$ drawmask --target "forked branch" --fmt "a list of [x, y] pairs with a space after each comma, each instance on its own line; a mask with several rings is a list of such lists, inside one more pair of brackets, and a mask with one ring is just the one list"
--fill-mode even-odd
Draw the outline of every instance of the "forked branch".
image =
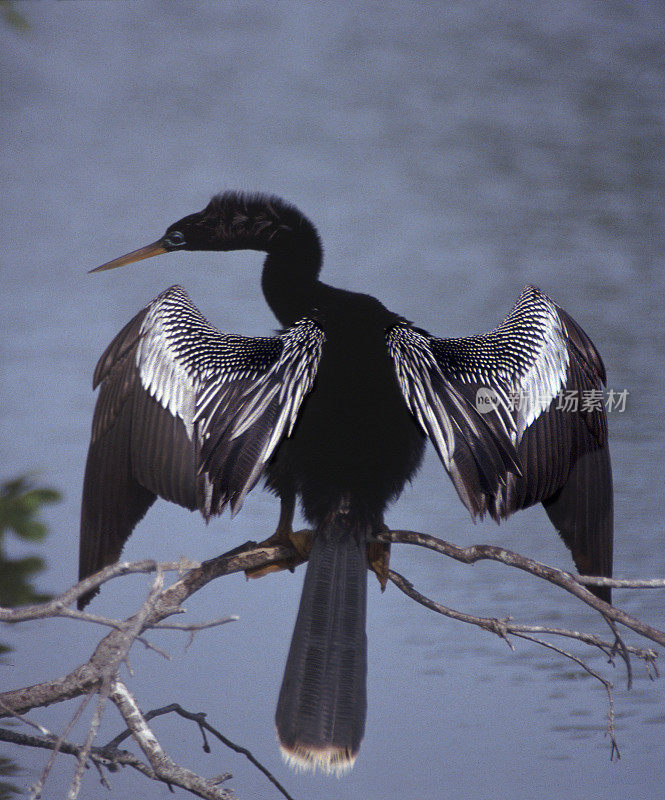
[[[206, 779], [178, 765], [164, 751], [147, 723], [152, 716], [172, 711], [196, 722], [204, 737], [204, 749], [208, 748], [205, 730], [250, 759], [264, 773], [282, 795], [288, 798], [287, 792], [247, 750], [229, 742], [199, 714], [193, 714], [173, 705], [142, 716], [137, 702], [118, 675], [123, 663], [127, 663], [131, 647], [136, 640], [167, 656], [144, 637], [149, 630], [168, 628], [193, 633], [231, 621], [229, 617], [200, 623], [165, 623], [166, 618], [183, 613], [182, 603], [210, 581], [232, 573], [303, 561], [301, 554], [282, 544], [250, 542], [205, 563], [147, 561], [115, 564], [82, 581], [47, 603], [15, 609], [0, 609], [0, 621], [15, 623], [35, 619], [64, 617], [111, 628], [97, 646], [90, 659], [63, 677], [0, 694], [0, 717], [12, 717], [38, 728], [38, 736], [0, 728], [0, 740], [75, 755], [78, 763], [68, 797], [77, 798], [84, 766], [91, 762], [99, 771], [101, 781], [106, 781], [102, 769], [112, 771], [122, 765], [130, 766], [150, 778], [183, 788], [195, 796], [227, 800], [234, 795], [219, 785], [228, 775]], [[481, 545], [462, 548], [440, 539], [414, 531], [385, 531], [377, 538], [384, 543], [400, 543], [420, 546], [469, 565], [486, 558], [516, 568], [563, 588], [602, 615], [614, 633], [611, 641], [591, 633], [515, 622], [510, 618], [478, 617], [446, 607], [418, 592], [410, 581], [392, 570], [386, 576], [406, 595], [438, 613], [497, 634], [512, 647], [511, 637], [518, 637], [543, 646], [574, 662], [604, 685], [609, 701], [608, 726], [613, 756], [619, 754], [614, 731], [614, 706], [611, 683], [579, 657], [542, 636], [572, 639], [600, 650], [610, 662], [619, 654], [631, 675], [631, 657], [644, 661], [649, 677], [657, 677], [655, 650], [626, 644], [617, 626], [623, 626], [656, 643], [665, 646], [665, 632], [642, 622], [624, 611], [600, 600], [585, 587], [592, 584], [623, 588], [665, 588], [665, 579], [620, 580], [587, 578], [559, 570], [503, 548]], [[102, 584], [134, 572], [156, 574], [149, 596], [137, 613], [124, 620], [101, 617], [71, 608], [79, 597]], [[85, 743], [80, 746], [67, 741], [67, 730], [58, 738], [24, 716], [30, 710], [80, 696], [88, 700], [94, 693], [98, 695], [97, 707]], [[107, 699], [119, 710], [127, 729], [103, 748], [93, 744]], [[142, 750], [146, 761], [117, 747], [130, 734]], [[51, 759], [31, 796], [37, 797], [48, 775]], [[177, 572], [175, 579], [169, 586], [162, 585], [167, 572]]]

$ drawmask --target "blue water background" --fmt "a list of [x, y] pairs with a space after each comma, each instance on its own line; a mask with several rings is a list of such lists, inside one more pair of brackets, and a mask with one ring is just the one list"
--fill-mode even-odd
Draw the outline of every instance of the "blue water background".
[[[90, 375], [106, 344], [134, 313], [168, 285], [181, 282], [210, 320], [224, 330], [263, 336], [276, 325], [259, 291], [260, 254], [180, 254], [93, 277], [86, 270], [156, 238], [171, 221], [202, 207], [213, 192], [234, 188], [275, 192], [302, 207], [320, 229], [326, 252], [324, 278], [332, 284], [367, 292], [437, 335], [460, 335], [490, 329], [504, 317], [525, 283], [536, 283], [572, 314], [596, 342], [606, 362], [610, 387], [630, 392], [627, 410], [609, 415], [616, 499], [616, 573], [620, 576], [665, 575], [665, 525], [663, 521], [664, 373], [665, 10], [659, 2], [522, 2], [170, 3], [154, 2], [15, 3], [31, 28], [0, 27], [0, 125], [3, 223], [0, 253], [0, 437], [4, 478], [29, 470], [64, 492], [64, 502], [49, 510], [48, 570], [38, 581], [44, 590], [59, 591], [75, 580], [80, 493], [93, 406]], [[292, 774], [280, 761], [272, 720], [302, 577], [301, 570], [247, 583], [241, 575], [215, 582], [186, 604], [192, 620], [238, 613], [239, 623], [199, 635], [188, 650], [177, 634], [152, 634], [155, 642], [173, 653], [173, 663], [135, 646], [129, 683], [145, 710], [175, 701], [208, 713], [210, 722], [254, 752], [297, 797], [321, 800], [560, 797], [594, 799], [661, 796], [665, 777], [664, 684], [649, 681], [639, 664], [629, 693], [621, 665], [607, 671], [615, 682], [616, 724], [622, 759], [610, 764], [604, 689], [570, 662], [520, 641], [513, 654], [500, 639], [429, 613], [390, 587], [383, 596], [369, 584], [369, 709], [366, 737], [355, 770], [342, 780]], [[394, 547], [392, 564], [435, 600], [471, 612], [608, 633], [600, 621], [562, 593], [499, 565], [465, 567], [412, 548]], [[569, 569], [570, 558], [539, 507], [501, 524], [471, 522], [433, 452], [422, 471], [390, 513], [389, 524], [437, 534], [460, 544], [495, 543]], [[160, 501], [125, 547], [126, 558], [205, 558], [273, 531], [278, 509], [272, 496], [256, 490], [233, 523], [227, 515], [206, 527], [201, 518]], [[7, 688], [63, 674], [88, 657], [99, 633], [91, 625], [37, 622], [1, 633], [16, 648], [0, 671], [0, 685]], [[169, 754], [209, 776], [228, 770], [240, 798], [279, 796], [253, 767], [218, 745], [206, 756], [193, 726], [166, 718], [153, 724]], [[91, 769], [85, 776], [85, 797], [170, 797], [167, 789], [124, 771], [112, 776], [109, 794]], [[117, 616], [130, 613], [148, 586], [145, 578], [128, 578], [104, 591], [92, 610]], [[663, 592], [621, 591], [617, 603], [651, 623], [663, 625]], [[64, 797], [74, 762], [62, 757], [47, 785], [46, 797]], [[45, 754], [12, 751], [29, 785], [42, 771]], [[31, 716], [59, 732], [63, 708], [33, 711]], [[100, 740], [117, 733], [120, 719], [109, 709]], [[606, 669], [603, 658], [578, 648], [596, 669]]]

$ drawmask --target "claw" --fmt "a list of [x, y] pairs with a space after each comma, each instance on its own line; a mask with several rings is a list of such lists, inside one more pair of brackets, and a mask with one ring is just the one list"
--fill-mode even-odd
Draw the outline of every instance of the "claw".
[[370, 568], [376, 573], [382, 592], [385, 590], [389, 577], [390, 547], [390, 543], [386, 543], [378, 541], [370, 541], [368, 545], [368, 560]]
[[285, 546], [293, 549], [293, 556], [266, 566], [258, 567], [246, 570], [245, 574], [247, 578], [255, 579], [271, 573], [287, 569], [293, 573], [296, 566], [308, 560], [311, 547], [311, 542], [313, 531], [309, 530], [302, 530], [297, 532], [291, 531], [289, 525], [289, 531], [279, 527], [273, 535], [259, 544], [259, 546], [271, 547], [277, 545]]

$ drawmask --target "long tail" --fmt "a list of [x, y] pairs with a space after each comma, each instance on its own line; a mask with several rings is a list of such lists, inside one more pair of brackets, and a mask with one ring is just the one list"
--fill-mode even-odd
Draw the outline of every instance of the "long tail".
[[283, 755], [289, 764], [297, 768], [323, 771], [340, 775], [353, 767], [364, 732], [366, 712], [366, 675], [367, 649], [365, 629], [367, 574], [367, 556], [364, 530], [350, 529], [337, 520], [318, 530], [314, 538], [276, 713], [276, 724]]

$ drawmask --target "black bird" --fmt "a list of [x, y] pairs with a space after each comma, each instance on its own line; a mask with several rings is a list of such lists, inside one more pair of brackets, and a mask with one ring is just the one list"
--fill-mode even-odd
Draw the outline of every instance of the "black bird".
[[[315, 533], [276, 714], [278, 736], [287, 761], [302, 767], [340, 773], [353, 766], [363, 736], [366, 711], [366, 609], [367, 542], [384, 527], [383, 514], [418, 468], [428, 436], [473, 519], [487, 513], [496, 520], [541, 501], [583, 574], [612, 576], [613, 496], [605, 407], [598, 401], [606, 373], [594, 344], [571, 317], [537, 288], [526, 286], [508, 317], [492, 332], [460, 339], [436, 339], [369, 296], [330, 287], [319, 280], [323, 252], [316, 229], [302, 213], [278, 198], [227, 193], [213, 198], [204, 210], [173, 223], [158, 241], [97, 268], [106, 270], [169, 251], [251, 249], [267, 252], [261, 281], [265, 298], [284, 329], [275, 336], [257, 339], [219, 332], [206, 321], [181, 287], [168, 288], [128, 323], [102, 355], [93, 378], [99, 389], [84, 483], [80, 543], [80, 579], [117, 560], [126, 539], [158, 495], [211, 518], [229, 504], [234, 513], [262, 475], [283, 504], [277, 534], [288, 536], [297, 500]], [[588, 392], [597, 401], [569, 409], [560, 398]], [[595, 593], [609, 602], [609, 590], [600, 588]]]

